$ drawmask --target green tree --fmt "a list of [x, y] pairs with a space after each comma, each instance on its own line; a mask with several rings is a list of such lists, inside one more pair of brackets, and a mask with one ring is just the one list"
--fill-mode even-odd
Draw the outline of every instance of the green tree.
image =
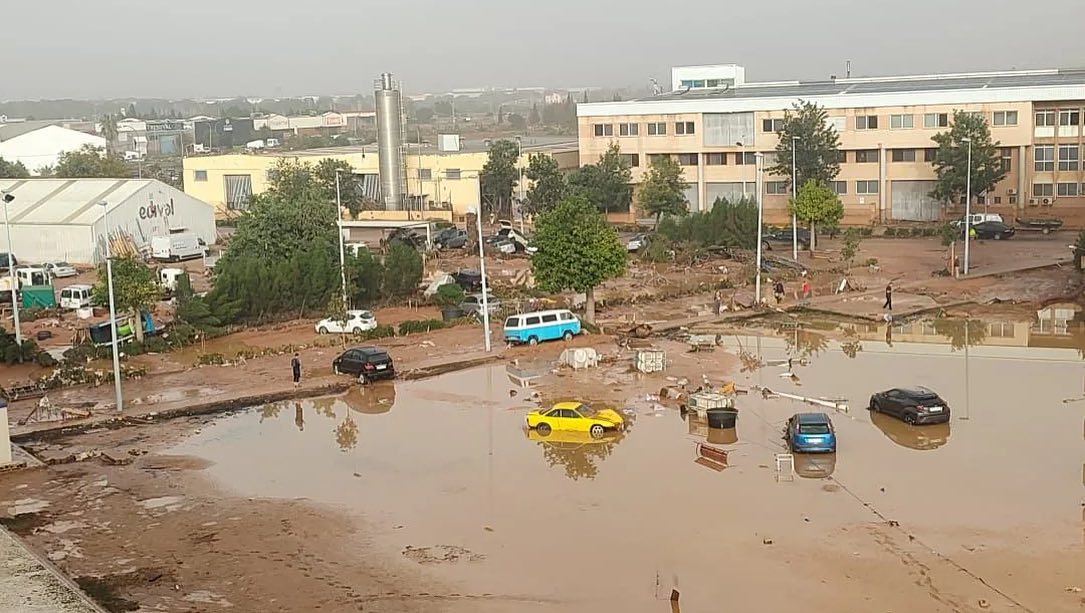
[[[140, 260], [129, 257], [112, 259], [113, 292], [115, 309], [120, 313], [126, 313], [131, 317], [133, 328], [139, 341], [143, 341], [143, 331], [140, 316], [141, 311], [151, 309], [159, 299], [161, 294], [154, 271]], [[93, 289], [93, 299], [98, 304], [109, 304], [108, 279], [107, 265], [101, 264], [98, 270], [98, 279]]]
[[522, 131], [527, 129], [527, 121], [525, 117], [517, 113], [510, 113], [506, 118], [509, 125], [513, 130]]
[[649, 168], [645, 174], [637, 196], [637, 205], [644, 214], [655, 217], [657, 228], [662, 215], [683, 216], [689, 212], [689, 205], [684, 192], [690, 186], [684, 179], [682, 168], [668, 155], [654, 157]]
[[855, 256], [857, 255], [862, 238], [858, 228], [850, 227], [845, 231], [843, 239], [843, 245], [841, 251], [841, 255], [847, 263], [848, 269], [850, 272]]
[[622, 157], [618, 143], [612, 143], [596, 164], [591, 164], [580, 167], [568, 176], [567, 181], [570, 194], [586, 199], [604, 213], [629, 211], [632, 198], [632, 178], [629, 164]]
[[423, 270], [423, 265], [421, 257], [415, 249], [403, 243], [396, 243], [389, 250], [384, 262], [383, 293], [386, 297], [406, 297], [415, 293], [421, 281]]
[[13, 179], [28, 178], [30, 174], [26, 167], [21, 161], [11, 162], [7, 161], [0, 157], [0, 179]]
[[126, 178], [132, 175], [128, 167], [120, 157], [108, 153], [103, 149], [87, 144], [78, 150], [61, 153], [52, 175], [59, 178]]
[[356, 255], [347, 253], [346, 264], [348, 290], [354, 306], [370, 306], [381, 299], [384, 274], [384, 268], [381, 262], [368, 250], [362, 250]]
[[790, 210], [796, 216], [798, 220], [809, 224], [811, 233], [810, 242], [810, 251], [814, 252], [816, 240], [816, 226], [821, 224], [828, 225], [838, 223], [843, 216], [843, 206], [838, 197], [823, 181], [811, 179], [802, 185], [798, 192], [797, 199], [790, 202]]
[[556, 160], [551, 156], [543, 154], [532, 154], [529, 159], [529, 164], [524, 175], [533, 182], [526, 194], [528, 212], [532, 214], [538, 214], [549, 210], [565, 197], [567, 189], [564, 176]]
[[177, 278], [176, 287], [174, 293], [177, 303], [176, 319], [180, 322], [190, 325], [195, 329], [204, 333], [219, 334], [223, 325], [222, 319], [217, 315], [213, 306], [208, 300], [194, 293], [188, 274], [183, 274]]
[[581, 197], [569, 197], [537, 218], [534, 242], [539, 251], [532, 257], [532, 268], [538, 285], [544, 290], [554, 292], [569, 290], [586, 293], [586, 319], [590, 324], [595, 322], [595, 288], [606, 280], [623, 275], [626, 268], [626, 251], [617, 234], [591, 202]]
[[937, 177], [937, 182], [931, 197], [945, 202], [962, 203], [966, 190], [969, 173], [968, 159], [969, 141], [971, 141], [971, 196], [987, 192], [1005, 177], [1006, 171], [1002, 166], [999, 142], [992, 142], [989, 126], [983, 114], [954, 111], [952, 122], [948, 130], [931, 137], [938, 146], [933, 164]]
[[412, 119], [413, 119], [417, 122], [425, 124], [429, 123], [433, 120], [435, 113], [433, 108], [429, 107], [420, 107], [414, 110]]
[[750, 198], [743, 198], [733, 201], [723, 198], [717, 198], [710, 211], [692, 213], [680, 219], [668, 218], [661, 221], [657, 232], [676, 243], [684, 243], [700, 247], [717, 246], [752, 250], [756, 248], [757, 236], [758, 212], [756, 201]]
[[331, 202], [336, 202], [336, 180], [338, 172], [339, 196], [342, 206], [348, 209], [351, 213], [355, 213], [363, 207], [363, 194], [359, 189], [351, 166], [347, 161], [330, 158], [326, 158], [319, 161], [313, 170], [314, 177], [322, 191], [324, 198]]
[[[838, 176], [840, 160], [840, 142], [838, 132], [827, 122], [827, 113], [823, 108], [812, 102], [800, 101], [793, 104], [793, 108], [785, 113], [783, 127], [779, 133], [779, 140], [775, 150], [778, 164], [768, 169], [768, 173], [787, 177], [789, 188], [792, 180], [801, 187], [811, 180], [816, 180], [827, 184]], [[793, 166], [792, 161], [793, 143], [794, 145], [794, 165], [797, 177], [792, 177]], [[797, 136], [798, 142], [792, 141]]]
[[538, 109], [538, 103], [533, 103], [531, 111], [528, 118], [528, 123], [532, 125], [537, 125], [541, 123], [542, 119]]
[[520, 176], [516, 166], [519, 153], [518, 145], [514, 141], [506, 140], [496, 140], [490, 146], [488, 159], [483, 167], [480, 178], [480, 187], [483, 195], [490, 198], [491, 210], [501, 216], [508, 216], [511, 210], [511, 200], [513, 187]]

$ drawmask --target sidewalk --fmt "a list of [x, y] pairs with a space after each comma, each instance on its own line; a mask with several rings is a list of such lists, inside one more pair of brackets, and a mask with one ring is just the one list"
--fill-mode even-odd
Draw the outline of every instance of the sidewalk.
[[54, 567], [38, 558], [4, 528], [0, 527], [0, 613], [106, 613], [103, 609], [92, 603], [75, 585]]

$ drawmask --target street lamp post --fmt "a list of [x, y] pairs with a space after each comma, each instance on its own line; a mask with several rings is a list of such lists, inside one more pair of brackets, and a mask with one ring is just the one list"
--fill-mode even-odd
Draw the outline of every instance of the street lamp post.
[[517, 135], [516, 140], [518, 147], [518, 156], [517, 160], [518, 174], [519, 203], [520, 209], [519, 219], [520, 223], [520, 233], [524, 234], [524, 175], [522, 163], [522, 137]]
[[763, 154], [758, 151], [755, 155], [756, 179], [756, 193], [758, 213], [756, 256], [755, 302], [759, 307], [761, 303], [762, 247], [763, 205]]
[[20, 324], [17, 286], [12, 258], [14, 251], [12, 244], [9, 217], [9, 209], [10, 203], [14, 201], [15, 196], [4, 190], [2, 198], [4, 209], [4, 215], [7, 238], [8, 251], [6, 255], [8, 261], [6, 263], [8, 268], [13, 314], [13, 321], [16, 344], [21, 347], [22, 341], [21, 324]]
[[348, 304], [347, 287], [345, 271], [345, 249], [343, 231], [340, 183], [340, 175], [341, 169], [336, 169], [335, 173], [336, 185], [337, 221], [337, 226], [340, 266], [342, 299], [344, 311], [348, 308]]
[[[107, 285], [109, 301], [112, 355], [114, 378], [116, 410], [119, 413], [123, 411], [123, 404], [119, 358], [119, 344], [115, 302], [112, 269], [112, 259], [110, 245], [110, 235], [108, 229], [108, 203], [100, 200], [99, 204], [103, 211], [103, 224], [106, 228], [105, 245], [105, 253], [107, 273]], [[137, 320], [130, 325], [142, 325], [142, 314], [137, 313]]]
[[[791, 178], [792, 186], [792, 208], [797, 200], [797, 165], [796, 161], [797, 143], [801, 138], [797, 136], [792, 136], [792, 174]], [[797, 224], [797, 216], [793, 209], [792, 221], [793, 235], [793, 259], [797, 261], [798, 255]]]
[[488, 284], [485, 266], [484, 247], [482, 228], [482, 204], [481, 181], [480, 175], [475, 175], [476, 180], [478, 187], [478, 204], [475, 210], [479, 260], [479, 270], [481, 278], [482, 294], [482, 316], [484, 328], [484, 341], [485, 351], [489, 353], [492, 349], [489, 311], [488, 290]]
[[971, 209], [971, 194], [972, 150], [972, 138], [966, 137], [961, 140], [967, 143], [968, 147], [966, 174], [966, 208], [965, 231], [964, 254], [964, 262], [963, 271], [965, 275], [969, 275], [970, 261], [970, 239], [971, 223], [970, 219]]

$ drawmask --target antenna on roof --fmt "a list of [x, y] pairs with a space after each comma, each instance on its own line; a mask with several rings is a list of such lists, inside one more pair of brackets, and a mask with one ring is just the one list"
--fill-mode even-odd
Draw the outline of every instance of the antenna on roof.
[[850, 79], [851, 71], [851, 62], [850, 60], [846, 60], [846, 78]]
[[654, 78], [650, 78], [650, 82], [653, 94], [653, 95], [658, 96], [663, 93], [663, 89]]

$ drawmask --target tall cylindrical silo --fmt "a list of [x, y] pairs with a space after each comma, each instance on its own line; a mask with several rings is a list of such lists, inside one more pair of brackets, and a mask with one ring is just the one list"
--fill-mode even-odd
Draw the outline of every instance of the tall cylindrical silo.
[[386, 210], [401, 210], [405, 208], [405, 177], [403, 151], [403, 121], [400, 89], [390, 73], [382, 73], [381, 78], [375, 82], [375, 89], [379, 174], [382, 201]]

